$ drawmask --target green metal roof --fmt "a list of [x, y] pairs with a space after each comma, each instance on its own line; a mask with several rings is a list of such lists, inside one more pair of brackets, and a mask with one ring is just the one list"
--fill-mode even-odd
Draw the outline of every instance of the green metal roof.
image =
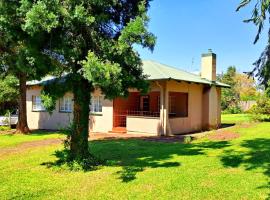
[[[173, 80], [189, 82], [203, 84], [211, 85], [215, 85], [221, 87], [230, 87], [229, 85], [215, 81], [215, 82], [202, 78], [198, 75], [179, 69], [153, 61], [145, 60], [147, 61], [143, 61], [143, 66], [142, 66], [144, 73], [144, 74], [148, 75], [147, 80]], [[46, 84], [54, 79], [56, 77], [48, 76], [43, 79], [39, 81], [33, 81], [27, 82], [27, 85], [41, 85]]]
[[221, 87], [230, 87], [229, 85], [216, 81], [214, 82], [207, 79], [202, 78], [198, 75], [179, 69], [153, 61], [150, 61], [146, 60], [148, 61], [143, 61], [143, 70], [146, 75], [148, 75], [148, 80], [166, 80], [170, 79], [174, 80], [190, 82], [204, 84], [211, 85], [215, 85]]

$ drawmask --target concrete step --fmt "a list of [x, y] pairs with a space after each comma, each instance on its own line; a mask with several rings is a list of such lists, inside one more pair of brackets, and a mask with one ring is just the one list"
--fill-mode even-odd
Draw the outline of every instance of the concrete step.
[[114, 127], [111, 132], [110, 130], [109, 133], [118, 133], [123, 134], [127, 133], [126, 127]]

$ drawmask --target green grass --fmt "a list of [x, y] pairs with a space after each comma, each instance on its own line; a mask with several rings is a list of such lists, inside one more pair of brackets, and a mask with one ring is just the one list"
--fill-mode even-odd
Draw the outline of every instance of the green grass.
[[[94, 141], [90, 142], [91, 151], [96, 155], [108, 161], [106, 165], [94, 171], [86, 172], [78, 171], [76, 172], [57, 167], [48, 167], [46, 163], [55, 161], [54, 151], [63, 148], [59, 145], [31, 148], [18, 153], [0, 158], [0, 199], [265, 199], [270, 197], [270, 123], [259, 123], [248, 128], [239, 126], [227, 130], [237, 132], [241, 137], [231, 141], [211, 141], [204, 139], [195, 141], [190, 144], [172, 143], [161, 143], [138, 140], [118, 140]], [[6, 136], [0, 136], [0, 141]], [[49, 137], [55, 137], [52, 133]], [[23, 136], [28, 138], [31, 136]]]
[[11, 129], [9, 126], [0, 126], [0, 131], [7, 131]]
[[227, 124], [237, 124], [241, 123], [250, 122], [252, 119], [251, 115], [247, 114], [223, 114], [221, 118], [222, 122], [222, 123]]
[[6, 147], [10, 147], [18, 145], [25, 142], [48, 139], [53, 138], [64, 138], [64, 135], [60, 133], [55, 132], [47, 133], [39, 131], [35, 131], [34, 133], [28, 135], [18, 134], [0, 134], [0, 149]]

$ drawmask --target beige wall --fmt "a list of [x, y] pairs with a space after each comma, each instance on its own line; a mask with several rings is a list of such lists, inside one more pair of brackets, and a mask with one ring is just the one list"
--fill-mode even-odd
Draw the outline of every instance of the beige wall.
[[181, 92], [188, 93], [188, 117], [169, 118], [169, 124], [170, 130], [172, 134], [186, 133], [187, 132], [200, 131], [202, 128], [202, 99], [203, 85], [190, 83], [172, 81], [168, 81], [167, 84], [167, 88], [168, 92]]
[[[44, 112], [32, 111], [32, 96], [40, 96], [41, 87], [34, 86], [27, 89], [27, 118], [28, 124], [30, 129], [49, 129], [56, 130], [67, 127], [69, 125], [73, 118], [73, 114], [71, 113], [63, 113], [59, 112], [59, 99], [56, 104], [56, 108], [51, 115], [48, 112]], [[64, 96], [71, 96], [72, 98], [72, 94], [69, 93]]]
[[[36, 86], [32, 87], [29, 87], [27, 91], [27, 110], [28, 124], [30, 129], [49, 129], [56, 130], [67, 127], [72, 121], [73, 117], [73, 113], [65, 113], [59, 112], [59, 99], [56, 103], [56, 108], [51, 115], [47, 112], [32, 111], [32, 96], [39, 96], [41, 91], [41, 87]], [[90, 114], [89, 121], [90, 130], [94, 132], [107, 132], [112, 130], [113, 124], [113, 102], [108, 100], [103, 100], [102, 103], [103, 107], [101, 113]], [[97, 96], [102, 95], [98, 89], [96, 92], [91, 95]], [[73, 96], [72, 94], [68, 93], [64, 96]], [[73, 109], [73, 104], [72, 107]]]
[[127, 132], [145, 133], [153, 134], [156, 135], [160, 130], [160, 120], [159, 118], [149, 117], [145, 117], [127, 116]]
[[[150, 87], [152, 91], [160, 91], [161, 87], [162, 89], [161, 95], [164, 95], [164, 107], [163, 112], [161, 112], [160, 118], [151, 118], [127, 117], [127, 131], [134, 132], [140, 132], [154, 134], [159, 134], [163, 132], [164, 126], [168, 133], [169, 134], [178, 134], [197, 131], [204, 129], [215, 128], [220, 124], [221, 112], [220, 102], [221, 94], [221, 88], [210, 87], [200, 84], [172, 81], [160, 81], [159, 84], [152, 82]], [[29, 127], [32, 129], [59, 129], [67, 126], [72, 121], [73, 113], [63, 113], [59, 112], [59, 101], [57, 101], [56, 109], [51, 115], [46, 112], [32, 112], [32, 95], [40, 95], [41, 88], [36, 86], [28, 88], [27, 93], [27, 112]], [[102, 105], [103, 105], [101, 113], [90, 114], [89, 119], [90, 120], [89, 127], [92, 132], [110, 132], [113, 128], [113, 101], [107, 100], [103, 100]], [[168, 92], [183, 92], [188, 93], [188, 117], [168, 118]], [[98, 89], [91, 95], [98, 96], [102, 95], [100, 91]], [[71, 96], [73, 94], [65, 94]]]
[[[107, 132], [112, 131], [113, 125], [113, 101], [108, 100], [104, 99], [102, 102], [102, 113], [95, 113], [97, 114], [90, 113], [90, 121], [89, 125], [90, 127], [90, 131], [95, 132]], [[97, 90], [91, 95], [96, 96], [102, 96], [100, 90]]]
[[211, 129], [215, 129], [219, 127], [221, 123], [221, 88], [218, 88], [214, 86], [212, 86], [204, 89], [203, 98], [203, 116], [204, 114], [203, 121], [203, 129], [207, 130]]

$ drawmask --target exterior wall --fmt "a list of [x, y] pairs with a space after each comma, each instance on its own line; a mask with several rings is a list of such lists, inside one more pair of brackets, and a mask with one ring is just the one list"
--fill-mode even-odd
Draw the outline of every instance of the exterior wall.
[[215, 129], [219, 127], [221, 123], [221, 88], [218, 88], [214, 86], [206, 88], [205, 87], [203, 94], [203, 116], [204, 114], [203, 121], [203, 128], [204, 130]]
[[[127, 132], [140, 132], [154, 134], [178, 134], [197, 131], [204, 129], [215, 128], [221, 123], [221, 108], [220, 104], [221, 94], [221, 88], [210, 87], [200, 84], [173, 81], [167, 81], [151, 82], [150, 91], [159, 91], [161, 96], [160, 101], [160, 117], [137, 117], [127, 116]], [[67, 126], [72, 121], [73, 115], [72, 113], [63, 113], [59, 112], [59, 101], [57, 101], [56, 109], [51, 115], [47, 112], [32, 112], [32, 95], [36, 96], [40, 95], [41, 87], [33, 86], [35, 87], [29, 87], [27, 91], [27, 111], [28, 121], [30, 129], [59, 129]], [[103, 100], [102, 103], [102, 113], [90, 113], [89, 119], [90, 121], [89, 129], [93, 132], [110, 132], [113, 128], [113, 114], [114, 110], [113, 105], [113, 101]], [[184, 117], [168, 118], [169, 109], [168, 111], [169, 100], [168, 96], [169, 92], [179, 92], [188, 93], [188, 116]], [[100, 96], [103, 94], [97, 89], [92, 95], [95, 96]], [[65, 94], [71, 96], [73, 94]]]
[[[32, 96], [39, 96], [42, 88], [37, 86], [34, 86], [27, 89], [27, 110], [28, 124], [30, 129], [45, 129], [58, 130], [67, 127], [72, 121], [73, 117], [73, 113], [67, 113], [59, 112], [59, 99], [56, 103], [56, 108], [51, 115], [47, 112], [32, 111]], [[102, 113], [98, 113], [90, 114], [89, 119], [89, 127], [91, 131], [96, 132], [107, 132], [112, 130], [113, 124], [112, 126], [113, 112], [113, 102], [108, 100], [103, 100], [102, 103], [103, 107], [102, 108]], [[100, 91], [96, 90], [92, 95], [101, 95]], [[64, 96], [73, 96], [70, 92]], [[73, 109], [73, 104], [72, 107]]]
[[168, 92], [181, 92], [188, 93], [188, 117], [184, 117], [172, 118], [169, 119], [169, 129], [171, 132], [171, 134], [177, 134], [191, 132], [196, 131], [200, 131], [202, 128], [202, 101], [203, 85], [197, 84], [191, 84], [183, 82], [169, 81], [167, 83], [167, 88]]
[[160, 130], [160, 119], [158, 118], [151, 117], [147, 117], [127, 116], [127, 132], [146, 133], [157, 135], [157, 134]]
[[217, 115], [217, 123], [219, 124], [217, 124], [219, 128], [221, 125], [221, 88], [219, 88], [221, 87], [217, 88], [217, 110], [218, 108]]
[[[104, 99], [102, 102], [102, 113], [90, 113], [90, 118], [89, 116], [90, 121], [89, 125], [90, 127], [90, 131], [93, 132], [108, 132], [112, 130], [113, 126], [113, 101], [108, 100]], [[91, 95], [96, 96], [102, 96], [101, 92], [98, 90], [97, 90]]]
[[[35, 86], [33, 87], [28, 88], [27, 93], [26, 101], [27, 105], [27, 117], [28, 125], [30, 129], [46, 129], [57, 130], [68, 126], [72, 120], [73, 119], [73, 115], [74, 114], [70, 113], [59, 112], [59, 99], [56, 103], [56, 108], [51, 115], [47, 112], [43, 111], [40, 112], [36, 111], [32, 111], [32, 96], [38, 96], [40, 95], [41, 87]], [[69, 93], [64, 96], [73, 96], [73, 95]]]

